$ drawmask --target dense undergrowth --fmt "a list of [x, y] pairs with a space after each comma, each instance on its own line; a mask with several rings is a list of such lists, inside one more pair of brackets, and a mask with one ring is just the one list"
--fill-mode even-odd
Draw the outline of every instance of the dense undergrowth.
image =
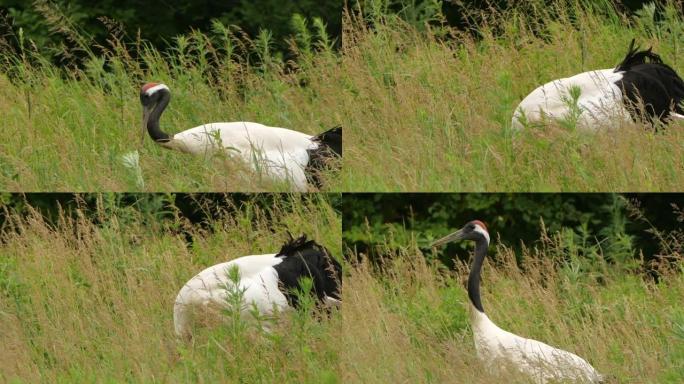
[[[568, 227], [553, 233], [542, 230], [534, 244], [523, 244], [521, 255], [509, 244], [494, 240], [482, 273], [482, 294], [485, 311], [496, 324], [508, 331], [544, 342], [580, 355], [607, 377], [607, 383], [678, 383], [684, 379], [684, 310], [680, 300], [684, 292], [684, 265], [682, 255], [681, 231], [660, 234], [662, 250], [658, 260], [647, 264], [660, 276], [657, 281], [645, 271], [643, 260], [633, 259], [635, 248], [610, 249], [610, 260], [605, 245], [620, 242], [625, 239], [601, 237], [585, 242]], [[344, 348], [355, 348], [355, 363], [343, 366], [343, 374], [353, 382], [379, 382], [530, 383], [529, 378], [507, 374], [499, 377], [490, 373], [489, 362], [481, 362], [476, 357], [468, 315], [471, 306], [465, 289], [470, 261], [458, 258], [450, 246], [443, 250], [428, 250], [426, 245], [435, 235], [405, 230], [376, 239], [373, 258], [348, 248], [348, 256], [357, 261], [345, 281], [345, 305], [342, 311], [345, 329]], [[447, 268], [442, 260], [445, 255], [454, 258], [454, 268]], [[396, 239], [406, 239], [399, 247]]]
[[[458, 260], [453, 268], [445, 267], [433, 250], [426, 251], [416, 236], [407, 236], [403, 246], [378, 246], [384, 261], [371, 263], [365, 256], [347, 248], [344, 279], [342, 308], [328, 316], [312, 316], [306, 311], [285, 313], [268, 334], [247, 323], [231, 323], [198, 329], [191, 344], [178, 341], [173, 334], [172, 307], [178, 288], [204, 267], [246, 254], [273, 252], [284, 241], [283, 231], [305, 232], [339, 256], [341, 231], [339, 215], [323, 195], [277, 199], [271, 209], [247, 202], [238, 210], [208, 221], [206, 226], [194, 226], [182, 220], [158, 220], [133, 209], [101, 205], [107, 211], [95, 222], [86, 214], [64, 215], [57, 221], [47, 221], [29, 209], [10, 216], [2, 231], [0, 257], [0, 380], [12, 382], [90, 382], [94, 381], [187, 382], [385, 383], [389, 382], [528, 383], [526, 377], [492, 377], [475, 355], [467, 314], [468, 300], [464, 285], [468, 270], [466, 263]], [[537, 246], [525, 248], [521, 265], [507, 244], [494, 242], [483, 270], [483, 304], [490, 317], [502, 328], [580, 354], [615, 383], [680, 383], [684, 377], [684, 311], [680, 302], [684, 294], [681, 245], [674, 240], [662, 254], [658, 282], [629, 266], [607, 260], [592, 243], [587, 250], [562, 233], [540, 233]]]
[[511, 3], [504, 11], [491, 6], [485, 11], [472, 11], [464, 5], [461, 10], [470, 26], [464, 30], [418, 22], [387, 13], [382, 1], [366, 1], [364, 7], [350, 7], [343, 24], [343, 53], [340, 104], [348, 134], [344, 185], [348, 190], [367, 191], [679, 191], [684, 184], [684, 127], [677, 123], [657, 131], [643, 124], [626, 123], [614, 130], [600, 130], [594, 133], [579, 130], [570, 122], [548, 124], [514, 133], [510, 128], [512, 114], [518, 103], [536, 87], [549, 81], [590, 70], [614, 67], [625, 55], [633, 37], [643, 47], [650, 47], [679, 72], [684, 71], [681, 42], [684, 30], [679, 2], [669, 2], [659, 7], [648, 5], [634, 15], [627, 16], [609, 1], [560, 0], [551, 2], [533, 1]]
[[[391, 13], [381, 0], [349, 4], [343, 16], [342, 51], [337, 53], [320, 20], [309, 23], [301, 17], [292, 19], [297, 31], [290, 44], [295, 60], [285, 62], [268, 48], [273, 42], [266, 30], [250, 39], [236, 29], [215, 22], [213, 30], [175, 38], [169, 51], [159, 51], [143, 41], [113, 34], [107, 46], [94, 48], [72, 26], [56, 24], [56, 29], [72, 37], [84, 64], [63, 71], [41, 57], [20, 34], [13, 37], [21, 49], [0, 53], [5, 70], [0, 71], [0, 108], [6, 140], [0, 146], [0, 185], [11, 191], [58, 190], [205, 190], [256, 191], [288, 189], [252, 173], [224, 156], [190, 157], [158, 148], [146, 137], [141, 146], [139, 87], [145, 81], [161, 81], [170, 86], [174, 98], [162, 121], [162, 128], [172, 133], [212, 121], [256, 121], [269, 125], [286, 127], [313, 134], [342, 123], [345, 131], [346, 159], [341, 176], [328, 175], [326, 190], [371, 191], [680, 191], [684, 177], [684, 130], [680, 123], [659, 129], [635, 123], [625, 123], [617, 129], [589, 133], [576, 129], [571, 122], [553, 123], [513, 133], [509, 124], [514, 109], [522, 98], [541, 83], [589, 70], [613, 67], [622, 59], [632, 38], [661, 55], [666, 63], [681, 71], [682, 15], [675, 2], [645, 8], [634, 15], [626, 15], [607, 2], [561, 0], [547, 4], [535, 1], [480, 13], [463, 10], [471, 26], [465, 30], [439, 25], [439, 8]], [[131, 152], [138, 155], [138, 163], [122, 160]]]
[[244, 255], [276, 252], [287, 238], [286, 231], [296, 234], [304, 233], [329, 249], [335, 257], [340, 257], [341, 224], [338, 213], [325, 194], [278, 197], [270, 207], [249, 201], [197, 226], [181, 218], [161, 220], [130, 206], [111, 206], [103, 198], [93, 219], [83, 210], [48, 222], [35, 211], [10, 215], [1, 233], [0, 266], [0, 382], [156, 382], [314, 382], [331, 375], [336, 366], [337, 353], [333, 347], [341, 318], [335, 314], [327, 321], [317, 322], [305, 313], [290, 313], [271, 335], [264, 335], [249, 327], [222, 327], [198, 331], [193, 343], [185, 344], [175, 339], [172, 315], [175, 296], [186, 281], [208, 266]]
[[[205, 33], [199, 31], [173, 38], [168, 49], [157, 49], [142, 39], [125, 36], [114, 24], [107, 45], [96, 45], [55, 8], [47, 8], [48, 20], [55, 32], [65, 35], [73, 46], [61, 55], [72, 59], [63, 66], [55, 65], [19, 31], [0, 40], [0, 112], [2, 132], [6, 138], [0, 145], [0, 190], [11, 191], [286, 191], [291, 188], [249, 170], [247, 166], [221, 153], [206, 157], [193, 157], [159, 148], [143, 133], [139, 92], [145, 82], [163, 82], [171, 88], [172, 102], [160, 121], [162, 129], [172, 134], [206, 123], [228, 121], [252, 121], [315, 135], [341, 123], [341, 116], [336, 107], [338, 90], [333, 81], [340, 59], [334, 48], [335, 42], [326, 32], [324, 20], [316, 19], [310, 21], [298, 15], [293, 16], [292, 24], [297, 33], [288, 41], [295, 61], [286, 61], [271, 49], [274, 41], [267, 29], [250, 38], [236, 27], [214, 22], [212, 30]], [[339, 178], [325, 173], [326, 190], [340, 190]]]

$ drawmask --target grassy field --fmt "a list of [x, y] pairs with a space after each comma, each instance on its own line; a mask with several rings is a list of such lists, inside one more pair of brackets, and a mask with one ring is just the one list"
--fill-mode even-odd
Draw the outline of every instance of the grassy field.
[[[636, 123], [591, 134], [577, 131], [569, 124], [553, 124], [512, 133], [509, 120], [518, 102], [535, 87], [550, 80], [593, 69], [614, 67], [623, 57], [633, 37], [644, 47], [651, 46], [676, 70], [684, 71], [679, 40], [684, 36], [682, 14], [672, 5], [660, 10], [657, 18], [647, 11], [630, 18], [592, 2], [592, 8], [570, 0], [560, 0], [548, 7], [529, 1], [509, 11], [472, 15], [473, 25], [469, 32], [410, 23], [381, 9], [374, 11], [369, 1], [361, 17], [354, 3], [344, 17], [342, 52], [335, 52], [328, 37], [320, 34], [312, 24], [292, 44], [297, 60], [294, 70], [266, 48], [270, 43], [265, 34], [249, 39], [224, 27], [175, 39], [170, 53], [162, 53], [139, 41], [114, 39], [95, 54], [86, 41], [79, 52], [88, 52], [85, 68], [61, 71], [31, 50], [24, 40], [19, 54], [2, 53], [5, 69], [0, 72], [0, 113], [6, 138], [0, 145], [0, 188], [11, 191], [214, 191], [256, 191], [288, 189], [251, 173], [224, 156], [196, 158], [160, 149], [146, 137], [141, 146], [141, 109], [138, 99], [139, 86], [146, 81], [162, 81], [172, 88], [172, 101], [162, 120], [162, 128], [173, 133], [211, 121], [253, 121], [295, 129], [312, 134], [342, 123], [345, 131], [345, 160], [342, 175], [328, 175], [326, 191], [675, 191], [684, 188], [684, 128], [681, 123], [657, 131]], [[124, 155], [138, 153], [138, 165], [125, 165]]]
[[[501, 245], [491, 249], [483, 271], [483, 305], [490, 318], [503, 329], [571, 351], [583, 357], [609, 379], [607, 383], [680, 383], [684, 378], [684, 273], [680, 249], [670, 255], [680, 262], [676, 268], [663, 270], [663, 279], [657, 284], [639, 274], [628, 272], [622, 265], [612, 265], [599, 258], [591, 262], [581, 255], [586, 249], [571, 246], [559, 234], [542, 234], [538, 245], [523, 254], [524, 272], [517, 265], [512, 250]], [[345, 281], [343, 315], [344, 335], [341, 349], [354, 356], [347, 361], [342, 360], [340, 374], [350, 382], [377, 383], [389, 382], [530, 383], [528, 378], [509, 375], [502, 377], [492, 376], [476, 357], [468, 319], [469, 302], [464, 288], [469, 267], [459, 261], [454, 271], [448, 270], [439, 262], [435, 263], [431, 253], [422, 254], [414, 239], [402, 249], [388, 249], [383, 246], [378, 251], [386, 256], [382, 274], [364, 261], [351, 270]]]
[[[271, 231], [262, 211], [252, 207], [212, 223], [213, 231], [190, 229], [195, 239], [191, 247], [175, 230], [189, 227], [181, 222], [165, 224], [150, 222], [127, 210], [117, 211], [97, 226], [83, 219], [67, 220], [51, 226], [35, 216], [14, 220], [18, 232], [4, 231], [0, 259], [0, 382], [194, 382], [377, 383], [400, 382], [433, 383], [529, 383], [524, 377], [491, 377], [475, 356], [467, 314], [468, 301], [464, 286], [468, 268], [462, 263], [450, 271], [419, 250], [415, 238], [400, 249], [378, 249], [388, 257], [381, 271], [350, 249], [347, 254], [360, 262], [344, 264], [343, 307], [329, 318], [316, 321], [306, 312], [291, 312], [282, 317], [269, 335], [241, 323], [198, 330], [190, 345], [176, 340], [173, 333], [172, 304], [179, 287], [203, 267], [240, 255], [274, 251], [284, 237]], [[483, 304], [490, 317], [503, 328], [580, 354], [615, 383], [680, 383], [684, 378], [684, 272], [681, 268], [681, 247], [674, 244], [667, 255], [680, 262], [680, 268], [661, 268], [662, 279], [658, 284], [621, 266], [579, 256], [584, 250], [566, 243], [563, 236], [541, 233], [539, 243], [525, 255], [524, 272], [516, 266], [511, 249], [493, 246], [483, 272]], [[276, 222], [294, 233], [305, 232], [340, 255], [340, 218], [321, 196], [288, 205], [275, 204]]]
[[355, 10], [345, 16], [340, 104], [348, 134], [344, 186], [349, 191], [680, 191], [684, 186], [684, 126], [680, 123], [654, 133], [653, 129], [639, 124], [625, 124], [618, 129], [591, 134], [575, 130], [572, 125], [554, 124], [513, 133], [510, 129], [511, 116], [518, 103], [536, 87], [551, 80], [594, 69], [612, 68], [625, 56], [631, 38], [635, 38], [642, 47], [651, 47], [680, 73], [684, 73], [681, 42], [684, 31], [683, 15], [673, 3], [657, 12], [655, 17], [647, 10], [632, 18], [608, 9], [599, 2], [561, 0], [549, 3], [540, 1], [519, 2], [518, 7], [501, 13], [490, 8], [486, 14], [471, 14], [472, 27], [466, 32], [411, 23], [368, 6], [361, 18]]
[[[246, 166], [221, 154], [209, 157], [192, 157], [160, 148], [146, 135], [141, 146], [142, 110], [139, 99], [140, 87], [147, 82], [163, 82], [171, 88], [172, 101], [161, 119], [161, 128], [171, 134], [206, 123], [229, 121], [252, 121], [316, 135], [341, 123], [341, 114], [337, 109], [338, 86], [330, 78], [334, 76], [340, 60], [321, 24], [310, 24], [301, 31], [307, 34], [306, 41], [299, 39], [292, 42], [292, 50], [297, 58], [296, 70], [286, 70], [286, 63], [267, 48], [273, 43], [265, 33], [252, 39], [219, 24], [205, 34], [198, 32], [173, 40], [171, 50], [165, 53], [151, 47], [143, 41], [126, 39], [114, 35], [107, 46], [96, 49], [70, 25], [57, 25], [80, 42], [75, 53], [85, 57], [83, 68], [58, 69], [19, 36], [10, 36], [23, 48], [14, 53], [0, 43], [0, 113], [5, 140], [0, 144], [0, 191], [288, 191], [290, 186], [277, 183], [248, 170]], [[326, 173], [326, 190], [340, 190], [339, 177]], [[130, 153], [137, 153], [138, 163], [126, 165], [123, 157]]]
[[[100, 215], [101, 223], [96, 225], [85, 219], [65, 219], [54, 225], [46, 223], [37, 215], [12, 219], [16, 232], [4, 227], [1, 239], [0, 258], [0, 382], [268, 382], [279, 379], [295, 383], [332, 375], [337, 354], [332, 346], [341, 319], [334, 315], [330, 321], [318, 322], [303, 314], [289, 315], [272, 335], [258, 335], [248, 329], [238, 333], [227, 327], [198, 334], [193, 344], [177, 343], [173, 329], [172, 313], [175, 296], [184, 283], [207, 266], [248, 254], [277, 252], [286, 238], [285, 229], [295, 234], [304, 233], [326, 247], [337, 257], [341, 256], [341, 221], [325, 194], [295, 195], [278, 201], [268, 210], [251, 203], [210, 223], [211, 230], [194, 227], [183, 221], [158, 222], [129, 208], [114, 209]], [[190, 246], [180, 230], [188, 231], [195, 239]]]

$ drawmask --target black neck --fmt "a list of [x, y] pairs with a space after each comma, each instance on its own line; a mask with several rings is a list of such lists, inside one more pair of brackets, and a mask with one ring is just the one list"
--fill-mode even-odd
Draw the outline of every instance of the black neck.
[[468, 296], [472, 303], [478, 311], [485, 313], [481, 302], [480, 291], [480, 278], [482, 266], [487, 253], [488, 244], [487, 239], [481, 238], [476, 241], [475, 254], [468, 280]]
[[147, 123], [147, 128], [148, 132], [152, 139], [158, 142], [165, 142], [170, 140], [170, 136], [161, 130], [159, 124], [159, 120], [162, 113], [167, 106], [170, 100], [170, 93], [165, 90], [160, 90], [157, 92], [161, 92], [161, 96], [154, 108], [150, 113]]

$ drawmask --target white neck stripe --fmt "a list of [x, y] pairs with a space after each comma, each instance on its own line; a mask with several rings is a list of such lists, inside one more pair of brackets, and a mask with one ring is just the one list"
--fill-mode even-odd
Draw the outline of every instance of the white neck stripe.
[[474, 231], [479, 233], [483, 235], [486, 239], [488, 245], [490, 242], [490, 237], [487, 231], [478, 224], [475, 224], [475, 228]]
[[146, 90], [145, 93], [149, 96], [150, 96], [160, 90], [163, 89], [169, 90], [169, 88], [164, 84], [159, 84], [157, 85], [152, 87]]

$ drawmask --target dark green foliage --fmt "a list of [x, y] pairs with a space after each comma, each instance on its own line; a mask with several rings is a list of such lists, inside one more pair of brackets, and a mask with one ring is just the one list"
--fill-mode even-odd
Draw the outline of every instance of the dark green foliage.
[[247, 31], [251, 36], [255, 36], [262, 29], [267, 29], [273, 33], [277, 40], [282, 40], [282, 38], [298, 32], [292, 28], [291, 21], [294, 15], [300, 15], [310, 20], [316, 17], [321, 18], [327, 25], [327, 32], [341, 41], [341, 18], [343, 2], [339, 0], [329, 0], [325, 1], [309, 0], [290, 1], [268, 0], [251, 1], [247, 0], [235, 0], [236, 5], [219, 18], [226, 25], [235, 24]]
[[161, 49], [165, 49], [168, 41], [179, 35], [188, 34], [194, 29], [209, 31], [213, 20], [218, 20], [227, 25], [236, 25], [254, 39], [262, 29], [271, 32], [278, 51], [285, 52], [287, 47], [285, 40], [296, 32], [291, 27], [290, 21], [296, 13], [308, 19], [321, 18], [327, 26], [327, 33], [339, 42], [341, 38], [341, 22], [342, 4], [340, 0], [286, 2], [271, 0], [261, 0], [255, 1], [235, 0], [220, 1], [210, 0], [191, 1], [171, 0], [160, 1], [106, 0], [94, 2], [83, 0], [60, 0], [46, 1], [0, 0], [0, 12], [4, 11], [13, 22], [12, 28], [15, 32], [22, 28], [27, 38], [33, 40], [40, 52], [63, 53], [63, 47], [72, 49], [76, 43], [65, 29], [67, 25], [78, 34], [105, 46], [111, 35], [127, 35], [129, 42], [139, 35]]
[[[8, 215], [14, 214], [27, 215], [33, 210], [38, 211], [49, 223], [56, 224], [60, 218], [60, 210], [69, 216], [84, 215], [89, 221], [106, 226], [109, 217], [116, 217], [117, 223], [124, 224], [128, 221], [140, 221], [157, 225], [161, 223], [173, 230], [178, 230], [179, 220], [209, 228], [216, 220], [229, 216], [234, 212], [257, 207], [262, 210], [258, 215], [254, 215], [253, 220], [267, 219], [275, 221], [280, 212], [275, 209], [296, 211], [302, 201], [328, 202], [338, 213], [341, 209], [341, 194], [323, 194], [295, 195], [282, 194], [204, 193], [195, 194], [179, 193], [103, 193], [99, 194], [49, 193], [34, 193], [24, 194], [0, 193], [0, 229], [4, 226]], [[273, 228], [277, 231], [283, 228]]]
[[[639, 251], [643, 251], [646, 260], [654, 259], [664, 245], [652, 232], [653, 226], [666, 234], [681, 227], [672, 205], [684, 207], [684, 195], [652, 195], [623, 196], [612, 194], [472, 194], [363, 194], [345, 195], [343, 214], [343, 239], [345, 246], [374, 256], [380, 244], [396, 249], [410, 243], [412, 237], [427, 255], [429, 243], [459, 228], [469, 220], [480, 219], [488, 226], [493, 244], [501, 244], [519, 251], [524, 247], [543, 246], [537, 242], [542, 231], [553, 234], [558, 232], [566, 240], [563, 244], [576, 244], [582, 256], [591, 257], [599, 254], [610, 261], [624, 263], [632, 262], [640, 256]], [[468, 256], [466, 244], [451, 244], [441, 255], [448, 264], [455, 253], [465, 260]], [[565, 250], [565, 254], [575, 254], [573, 250]]]
[[[442, 2], [442, 10], [446, 19], [450, 25], [458, 26], [464, 28], [468, 26], [469, 19], [468, 16], [480, 11], [489, 10], [490, 13], [492, 9], [504, 10], [519, 6], [521, 2], [513, 0], [489, 0], [485, 1], [477, 0], [447, 0]], [[602, 4], [610, 4], [623, 11], [628, 11], [633, 13], [642, 8], [644, 4], [652, 3], [652, 0], [631, 0], [613, 1], [609, 0], [605, 1], [594, 1], [590, 0], [586, 2], [593, 5]]]

